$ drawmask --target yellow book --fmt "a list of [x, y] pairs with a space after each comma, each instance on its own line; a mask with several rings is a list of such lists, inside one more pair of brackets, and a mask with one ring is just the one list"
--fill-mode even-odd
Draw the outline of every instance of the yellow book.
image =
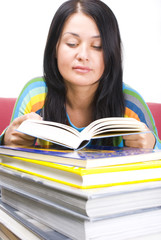
[[1, 158], [1, 164], [0, 162], [1, 167], [5, 167], [37, 176], [46, 179], [64, 184], [78, 188], [86, 189], [90, 188], [94, 188], [111, 186], [128, 184], [144, 182], [156, 181], [161, 180], [161, 160], [156, 160], [144, 162], [130, 164], [126, 164], [88, 169], [66, 165], [53, 163], [31, 159], [2, 155]]

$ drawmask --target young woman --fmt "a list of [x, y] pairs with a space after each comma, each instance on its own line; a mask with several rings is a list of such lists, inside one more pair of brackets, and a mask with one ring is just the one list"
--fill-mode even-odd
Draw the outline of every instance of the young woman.
[[123, 146], [146, 148], [161, 148], [161, 143], [157, 136], [157, 132], [153, 118], [146, 104], [140, 95], [134, 90], [122, 82], [121, 40], [117, 21], [113, 13], [106, 4], [98, 0], [69, 0], [60, 6], [53, 19], [49, 31], [44, 56], [44, 76], [32, 80], [25, 86], [20, 95], [15, 106], [11, 123], [1, 137], [1, 144], [12, 145], [31, 145], [35, 142], [34, 138], [15, 131], [20, 124], [28, 118], [41, 119], [59, 122], [71, 125], [80, 131], [86, 126], [94, 120], [105, 117], [118, 117], [122, 116], [135, 118], [144, 123], [145, 127], [151, 131], [150, 133], [134, 135], [109, 139], [104, 139], [92, 141], [92, 144]]

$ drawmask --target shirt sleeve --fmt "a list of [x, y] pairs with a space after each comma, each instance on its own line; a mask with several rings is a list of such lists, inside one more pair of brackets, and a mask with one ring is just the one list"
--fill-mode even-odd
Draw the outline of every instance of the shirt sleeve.
[[[35, 78], [31, 80], [25, 85], [16, 101], [15, 106], [12, 113], [11, 122], [16, 118], [29, 113], [34, 112], [38, 114], [40, 114], [42, 109], [44, 105], [45, 97], [46, 97], [47, 89], [44, 79], [41, 77], [39, 78]], [[0, 136], [0, 144], [2, 144], [2, 140], [4, 136], [4, 134], [7, 128], [6, 128]]]
[[161, 142], [158, 136], [158, 134], [154, 119], [150, 110], [148, 106], [140, 94], [135, 90], [128, 86], [129, 85], [124, 84], [123, 90], [125, 99], [125, 117], [131, 117], [136, 119], [146, 124], [149, 129], [151, 130], [154, 135], [156, 140], [155, 149], [161, 149]]

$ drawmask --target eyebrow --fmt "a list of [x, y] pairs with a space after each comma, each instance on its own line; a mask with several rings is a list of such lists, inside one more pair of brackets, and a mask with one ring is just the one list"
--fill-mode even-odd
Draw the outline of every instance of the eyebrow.
[[[70, 34], [76, 37], [80, 37], [79, 34], [78, 34], [71, 32], [67, 32], [62, 35], [69, 34]], [[102, 37], [100, 35], [96, 35], [91, 37], [92, 38], [97, 38], [95, 39], [100, 38]]]

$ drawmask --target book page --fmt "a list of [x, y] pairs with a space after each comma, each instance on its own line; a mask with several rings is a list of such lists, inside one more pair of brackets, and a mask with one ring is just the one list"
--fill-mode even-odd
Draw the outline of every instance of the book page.
[[[135, 119], [131, 118], [102, 118], [104, 119], [100, 119], [93, 122], [84, 129], [81, 133], [83, 135], [89, 134], [88, 135], [88, 137], [89, 139], [94, 137], [95, 136], [96, 138], [96, 135], [108, 132], [115, 132], [118, 136], [118, 134], [121, 135], [121, 132], [130, 132], [128, 133], [133, 132], [145, 131], [145, 128], [143, 124]], [[105, 133], [104, 135], [106, 135]], [[107, 135], [109, 135], [108, 133]]]
[[[77, 131], [73, 128], [68, 126], [64, 128], [64, 126], [62, 129], [62, 125], [64, 124], [57, 124], [59, 123], [53, 124], [49, 124], [45, 123], [44, 125], [44, 120], [41, 124], [41, 121], [37, 122], [35, 121], [27, 120], [22, 123], [17, 130], [18, 131], [29, 135], [35, 137], [48, 141], [61, 145], [66, 146], [70, 148], [77, 148], [80, 144], [79, 136], [79, 132]], [[70, 130], [72, 129], [76, 131], [74, 131]]]

